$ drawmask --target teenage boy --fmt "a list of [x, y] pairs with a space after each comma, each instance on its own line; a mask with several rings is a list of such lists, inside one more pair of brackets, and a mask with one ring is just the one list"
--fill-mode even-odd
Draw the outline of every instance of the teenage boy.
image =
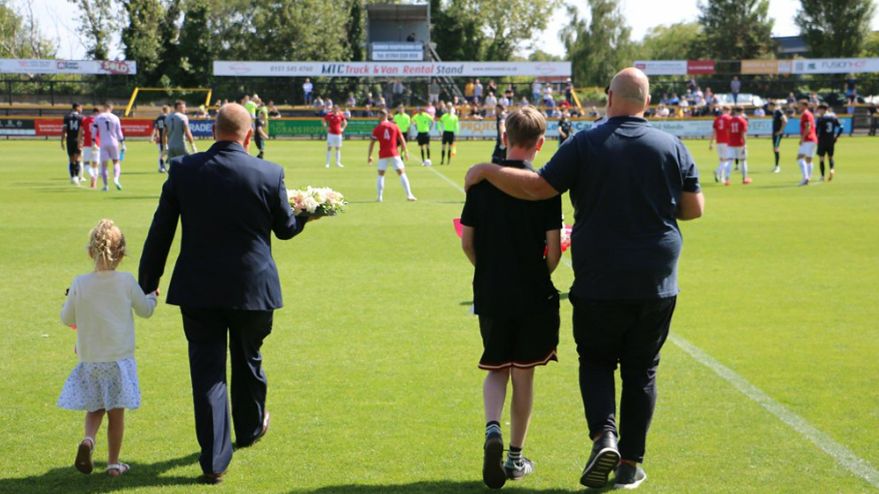
[[[519, 480], [533, 472], [534, 466], [522, 453], [531, 413], [534, 368], [556, 359], [559, 330], [559, 296], [549, 276], [560, 260], [560, 233], [562, 217], [560, 196], [537, 202], [519, 200], [505, 194], [486, 181], [469, 189], [462, 214], [462, 248], [475, 269], [473, 283], [475, 311], [478, 316], [484, 351], [479, 363], [480, 368], [488, 371], [483, 388], [486, 424], [483, 471], [483, 482], [490, 488], [500, 488], [508, 480]], [[543, 145], [546, 122], [542, 114], [531, 106], [510, 113], [503, 138], [508, 153], [501, 166], [532, 170], [531, 163]], [[511, 403], [511, 438], [507, 460], [503, 460], [504, 445], [500, 424], [509, 380], [513, 388]]]
[[828, 105], [823, 103], [818, 106], [818, 113], [819, 117], [816, 121], [816, 128], [818, 140], [817, 152], [820, 167], [821, 181], [825, 180], [825, 156], [829, 156], [829, 173], [827, 180], [832, 182], [835, 172], [835, 165], [834, 158], [835, 144], [839, 137], [843, 132], [843, 128], [840, 122], [832, 110]]
[[780, 144], [783, 137], [785, 128], [787, 123], [787, 118], [781, 108], [778, 107], [776, 103], [771, 101], [769, 104], [769, 110], [771, 111], [773, 120], [773, 139], [772, 139], [775, 162], [773, 173], [780, 173], [780, 167], [779, 163], [780, 157]]
[[811, 179], [813, 163], [812, 163], [817, 144], [817, 137], [814, 117], [809, 108], [809, 104], [808, 100], [801, 100], [800, 103], [801, 116], [800, 121], [800, 138], [797, 159], [803, 178], [799, 185], [804, 186], [809, 185]]
[[742, 183], [746, 186], [752, 182], [748, 175], [746, 142], [746, 138], [748, 127], [748, 122], [744, 116], [744, 109], [740, 106], [735, 106], [732, 119], [729, 121], [728, 140], [727, 145], [728, 157], [724, 172], [724, 185], [730, 185], [730, 164], [733, 159], [741, 163]]
[[729, 124], [732, 118], [730, 114], [730, 108], [727, 106], [722, 106], [719, 113], [714, 120], [712, 137], [709, 143], [709, 150], [713, 149], [711, 144], [716, 143], [719, 162], [714, 174], [715, 182], [720, 182], [723, 178], [727, 165], [728, 156]]
[[412, 194], [410, 183], [405, 171], [405, 167], [398, 150], [400, 146], [408, 161], [409, 155], [406, 143], [399, 128], [394, 122], [386, 109], [381, 109], [379, 123], [374, 129], [372, 133], [368, 151], [368, 164], [373, 164], [372, 156], [375, 143], [379, 141], [379, 160], [377, 166], [378, 175], [377, 184], [377, 202], [383, 202], [384, 178], [385, 172], [389, 166], [393, 166], [399, 177], [408, 201], [417, 201], [416, 197]]

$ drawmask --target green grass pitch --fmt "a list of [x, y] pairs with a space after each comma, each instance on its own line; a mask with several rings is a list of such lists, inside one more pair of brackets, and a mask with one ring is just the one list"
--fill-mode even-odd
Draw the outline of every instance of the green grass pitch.
[[[224, 485], [209, 488], [193, 484], [198, 473], [185, 340], [177, 308], [161, 304], [152, 319], [135, 321], [143, 407], [128, 414], [122, 458], [133, 466], [129, 475], [112, 480], [101, 472], [84, 477], [71, 467], [82, 429], [82, 414], [58, 409], [55, 403], [65, 378], [76, 362], [73, 333], [58, 322], [64, 291], [74, 276], [92, 269], [85, 251], [88, 230], [102, 217], [115, 219], [127, 236], [130, 256], [119, 269], [134, 272], [164, 177], [156, 173], [156, 148], [144, 142], [131, 142], [123, 167], [123, 191], [97, 192], [68, 184], [65, 155], [55, 141], [0, 141], [0, 297], [4, 327], [0, 356], [0, 493], [202, 492], [402, 494], [484, 492], [480, 479], [483, 424], [480, 371], [475, 366], [482, 349], [475, 318], [469, 314], [471, 270], [451, 226], [463, 207], [463, 193], [443, 178], [460, 185], [468, 165], [488, 158], [493, 142], [461, 142], [452, 166], [439, 167], [439, 143], [432, 143], [434, 168], [408, 167], [417, 203], [408, 203], [394, 174], [387, 177], [384, 203], [375, 203], [375, 169], [366, 165], [366, 141], [344, 143], [344, 169], [325, 169], [323, 142], [268, 142], [267, 158], [285, 166], [288, 186], [330, 186], [345, 193], [351, 204], [346, 214], [309, 224], [301, 237], [273, 244], [287, 306], [276, 313], [274, 330], [264, 346], [273, 427], [263, 443], [236, 454]], [[682, 225], [685, 240], [680, 272], [682, 290], [672, 332], [697, 346], [876, 469], [879, 464], [879, 173], [876, 160], [879, 139], [843, 138], [837, 146], [838, 174], [833, 182], [799, 188], [795, 139], [783, 141], [781, 174], [771, 174], [771, 147], [766, 138], [749, 142], [752, 185], [718, 186], [710, 176], [716, 160], [705, 141], [688, 141], [702, 173], [707, 205], [703, 219]], [[640, 492], [744, 493], [857, 493], [877, 490], [670, 341], [665, 348], [659, 375], [659, 400], [644, 465], [649, 475]], [[560, 362], [538, 370], [533, 420], [524, 453], [536, 462], [536, 474], [504, 490], [553, 493], [580, 491], [577, 481], [589, 449], [577, 381], [577, 359], [571, 336], [569, 303], [562, 306]], [[574, 275], [564, 263], [553, 276], [557, 286], [566, 293]], [[101, 429], [95, 454], [101, 468], [106, 458], [105, 429]], [[550, 141], [536, 164], [543, 165], [557, 146]], [[167, 289], [174, 248], [161, 286]], [[565, 199], [566, 218], [572, 222], [571, 206]]]

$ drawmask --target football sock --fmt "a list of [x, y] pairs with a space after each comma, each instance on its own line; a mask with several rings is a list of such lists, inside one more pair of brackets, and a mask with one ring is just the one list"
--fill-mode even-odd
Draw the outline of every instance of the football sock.
[[731, 171], [732, 161], [725, 161], [722, 175], [724, 181], [729, 180], [729, 179], [731, 175]]
[[378, 198], [382, 198], [383, 194], [384, 184], [384, 176], [379, 176], [377, 180], [377, 186]]
[[336, 148], [335, 154], [335, 158], [336, 162], [337, 165], [341, 163], [341, 150], [340, 148]]
[[450, 147], [447, 151], [447, 164], [450, 164], [451, 162], [452, 154], [452, 150]]
[[486, 436], [494, 434], [501, 435], [501, 430], [499, 422], [495, 421], [489, 421], [486, 425]]
[[748, 174], [747, 161], [742, 159], [741, 164], [741, 170], [743, 179], [747, 178]]
[[118, 180], [121, 174], [121, 163], [117, 162], [118, 163], [114, 163], [114, 176], [115, 180]]
[[825, 162], [822, 158], [822, 160], [820, 160], [819, 165], [820, 173], [821, 177], [824, 177], [825, 173]]
[[421, 153], [421, 158], [423, 162], [425, 159], [425, 151], [423, 147], [420, 149]]
[[829, 161], [829, 166], [830, 170], [834, 170], [835, 162], [833, 158], [830, 158]]
[[97, 178], [98, 174], [98, 171], [96, 167], [90, 165], [89, 167], [89, 171], [90, 177], [95, 178]]
[[331, 159], [331, 152], [329, 149], [326, 154], [326, 160], [325, 164], [328, 166], [329, 166]]
[[404, 173], [400, 175], [400, 181], [402, 185], [407, 196], [408, 197], [412, 195], [411, 190], [411, 188], [407, 175]]
[[813, 163], [811, 162], [806, 162], [807, 177], [809, 178], [812, 176], [813, 170]]
[[159, 161], [159, 166], [160, 168], [164, 168], [165, 166], [164, 161], [165, 160], [161, 158], [157, 161]]
[[779, 165], [780, 153], [778, 152], [774, 152], [775, 160], [775, 166], [778, 167]]
[[108, 183], [108, 173], [106, 161], [100, 164], [100, 172], [103, 183], [106, 186]]
[[429, 147], [426, 149], [427, 153], [427, 158], [428, 160], [432, 158], [431, 157], [430, 148]]
[[71, 178], [73, 178], [77, 176], [76, 169], [76, 165], [73, 161], [68, 163], [69, 174]]
[[522, 456], [522, 447], [516, 447], [511, 444], [508, 453], [508, 457], [509, 461], [515, 463], [521, 460]]

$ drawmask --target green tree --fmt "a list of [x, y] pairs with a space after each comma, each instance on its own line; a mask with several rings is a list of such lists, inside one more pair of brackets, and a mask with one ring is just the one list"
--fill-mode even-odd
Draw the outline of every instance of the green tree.
[[650, 28], [641, 42], [637, 45], [635, 58], [647, 60], [672, 60], [697, 59], [705, 56], [700, 41], [702, 34], [702, 27], [697, 22], [687, 22], [668, 25], [661, 25]]
[[252, 19], [255, 30], [254, 42], [248, 46], [249, 59], [276, 60], [349, 60], [351, 55], [349, 45], [346, 41], [346, 22], [339, 22], [349, 14], [346, 3], [318, 0], [270, 0], [257, 3]]
[[165, 9], [159, 0], [123, 0], [122, 6], [129, 20], [121, 32], [121, 40], [124, 46], [125, 59], [136, 61], [138, 70], [137, 79], [140, 84], [154, 85], [156, 71], [164, 54], [165, 41], [161, 36], [161, 24], [165, 14]]
[[773, 46], [771, 35], [774, 20], [768, 16], [769, 0], [707, 0], [706, 4], [699, 1], [698, 7], [700, 11], [699, 22], [702, 27], [704, 52], [713, 58], [723, 60], [733, 60], [759, 58], [772, 52]]
[[486, 38], [481, 21], [478, 17], [468, 10], [468, 0], [431, 0], [431, 39], [436, 45], [437, 53], [442, 60], [481, 60]]
[[609, 0], [589, 0], [590, 12], [591, 16], [589, 22], [579, 16], [576, 8], [568, 4], [567, 8], [570, 21], [560, 32], [560, 37], [566, 49], [567, 58], [572, 61], [573, 78], [577, 86], [605, 86], [617, 71], [631, 64], [632, 46], [630, 38], [631, 29], [625, 23], [617, 2]]
[[7, 0], [0, 0], [0, 58], [51, 58], [55, 56], [55, 50], [54, 43], [42, 36], [30, 8], [22, 15], [10, 6]]
[[856, 57], [861, 54], [871, 30], [870, 24], [876, 9], [874, 0], [801, 0], [801, 7], [798, 11], [795, 21], [799, 28], [809, 47], [811, 56], [818, 57]]
[[362, 61], [366, 60], [367, 53], [364, 47], [366, 41], [364, 28], [365, 20], [365, 8], [363, 0], [349, 0], [349, 4], [345, 29], [346, 33], [345, 41], [348, 43], [348, 51], [351, 55], [351, 60], [356, 61]]
[[190, 0], [186, 5], [182, 24], [179, 34], [179, 40], [177, 44], [179, 56], [179, 70], [175, 81], [176, 85], [184, 87], [200, 87], [208, 84], [212, 75], [216, 46], [211, 42], [210, 21], [210, 6], [206, 0]]
[[87, 54], [90, 58], [98, 60], [105, 60], [109, 58], [109, 46], [112, 36], [119, 25], [117, 7], [113, 0], [68, 0], [79, 7], [79, 19], [86, 43]]

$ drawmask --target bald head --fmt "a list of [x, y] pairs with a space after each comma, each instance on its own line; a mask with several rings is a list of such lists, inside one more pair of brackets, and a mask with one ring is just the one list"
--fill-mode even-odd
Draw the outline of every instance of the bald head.
[[640, 70], [636, 68], [626, 68], [617, 73], [612, 79], [609, 90], [608, 116], [619, 116], [638, 115], [642, 114], [649, 103], [649, 81], [646, 75]]
[[229, 103], [222, 106], [218, 112], [214, 127], [214, 132], [216, 140], [221, 141], [233, 141], [242, 143], [249, 139], [252, 128], [252, 119], [248, 111], [242, 106], [236, 103]]

